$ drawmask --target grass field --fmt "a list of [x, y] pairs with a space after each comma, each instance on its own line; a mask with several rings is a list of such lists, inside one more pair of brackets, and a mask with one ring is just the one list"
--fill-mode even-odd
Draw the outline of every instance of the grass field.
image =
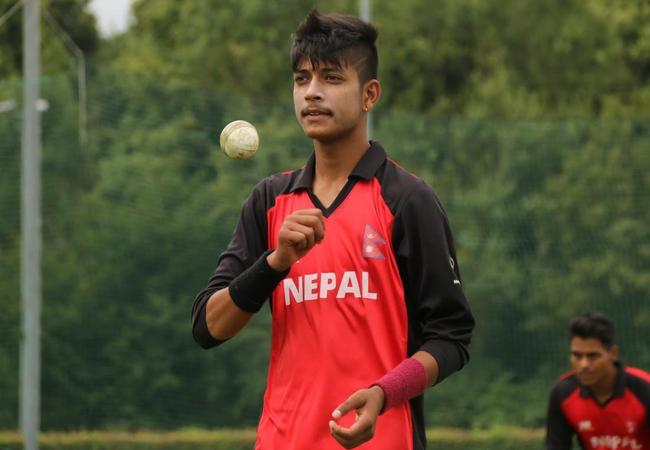
[[[139, 450], [150, 449], [179, 450], [252, 450], [255, 437], [255, 429], [222, 429], [216, 430], [188, 429], [176, 431], [138, 431], [134, 432], [118, 431], [43, 432], [40, 437], [40, 448], [47, 449], [74, 450]], [[429, 450], [522, 450], [542, 448], [543, 430], [537, 429], [504, 428], [485, 430], [431, 429], [427, 431]], [[0, 450], [18, 450], [22, 448], [22, 439], [17, 431], [0, 431]]]

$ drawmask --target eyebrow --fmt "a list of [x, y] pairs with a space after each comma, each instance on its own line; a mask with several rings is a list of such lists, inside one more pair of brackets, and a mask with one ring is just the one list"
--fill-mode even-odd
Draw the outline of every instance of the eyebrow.
[[[325, 66], [323, 67], [319, 67], [317, 71], [318, 72], [330, 73], [333, 72], [340, 72], [341, 68], [334, 66]], [[302, 73], [309, 73], [310, 71], [309, 69], [303, 68], [298, 68], [300, 69], [294, 71], [293, 73], [295, 74]]]
[[579, 356], [584, 355], [588, 356], [595, 355], [600, 355], [601, 353], [602, 352], [594, 351], [585, 351], [571, 350], [571, 354]]

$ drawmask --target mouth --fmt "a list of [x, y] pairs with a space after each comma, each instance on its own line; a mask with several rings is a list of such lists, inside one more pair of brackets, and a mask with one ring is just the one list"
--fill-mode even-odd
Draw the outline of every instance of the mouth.
[[331, 116], [332, 114], [330, 110], [326, 109], [310, 107], [306, 108], [301, 111], [301, 116], [304, 117], [316, 118], [324, 116]]
[[593, 377], [593, 373], [589, 372], [579, 372], [577, 375], [579, 379], [584, 380], [588, 380]]

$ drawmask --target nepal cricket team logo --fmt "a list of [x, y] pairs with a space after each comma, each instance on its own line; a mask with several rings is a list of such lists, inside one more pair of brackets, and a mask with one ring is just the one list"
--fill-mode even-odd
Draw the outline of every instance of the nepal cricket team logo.
[[365, 227], [364, 234], [362, 242], [362, 254], [364, 258], [371, 259], [385, 259], [384, 255], [381, 251], [379, 247], [385, 245], [386, 242], [377, 231], [373, 229], [370, 225], [366, 224]]
[[593, 426], [591, 421], [589, 420], [583, 420], [579, 422], [579, 427], [578, 427], [580, 432], [591, 431], [593, 431]]
[[628, 433], [632, 434], [636, 433], [636, 423], [632, 421], [627, 421], [626, 424], [626, 426]]

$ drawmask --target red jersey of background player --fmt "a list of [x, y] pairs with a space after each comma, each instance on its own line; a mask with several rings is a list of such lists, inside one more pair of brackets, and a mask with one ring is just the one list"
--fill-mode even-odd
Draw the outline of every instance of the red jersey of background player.
[[574, 373], [567, 374], [560, 379], [552, 391], [548, 419], [553, 441], [547, 445], [548, 450], [571, 449], [572, 436], [576, 435], [583, 449], [592, 450], [605, 450], [626, 449], [635, 450], [650, 449], [650, 374], [642, 370], [628, 367], [619, 367], [617, 371], [616, 385], [611, 399], [603, 404], [598, 402], [588, 388], [582, 387]]
[[551, 392], [548, 411], [546, 449], [551, 450], [571, 450], [574, 435], [584, 450], [650, 450], [650, 374], [640, 369], [624, 367], [617, 362], [617, 349], [613, 342], [613, 324], [604, 316], [595, 312], [574, 318], [571, 324], [571, 362], [574, 370], [560, 378]]

